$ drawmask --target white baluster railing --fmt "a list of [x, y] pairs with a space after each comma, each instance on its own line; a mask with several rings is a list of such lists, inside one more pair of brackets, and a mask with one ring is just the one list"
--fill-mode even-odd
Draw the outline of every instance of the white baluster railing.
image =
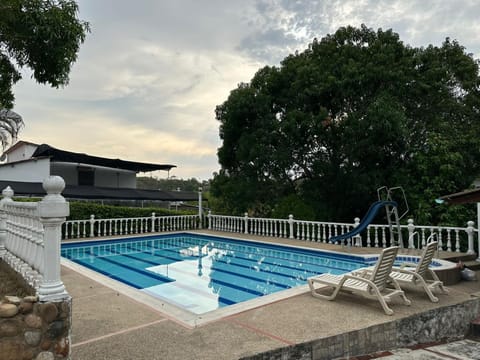
[[[360, 222], [359, 218], [355, 218], [353, 223], [342, 223], [311, 221], [295, 219], [292, 214], [286, 219], [259, 218], [251, 217], [246, 214], [239, 216], [216, 215], [209, 212], [207, 216], [207, 226], [208, 230], [282, 238], [287, 238], [314, 242], [329, 243], [331, 237], [344, 234], [354, 229]], [[198, 215], [166, 216], [157, 216], [153, 213], [147, 217], [108, 219], [97, 219], [92, 215], [89, 220], [79, 220], [67, 221], [63, 228], [63, 238], [70, 239], [89, 237], [120, 235], [130, 235], [157, 232], [191, 230], [200, 229]], [[474, 254], [474, 238], [478, 230], [473, 226], [474, 222], [468, 222], [467, 227], [429, 226], [416, 226], [411, 218], [406, 225], [401, 225], [400, 229], [402, 233], [402, 247], [420, 249], [426, 245], [426, 240], [435, 232], [441, 250], [453, 252], [466, 251]], [[341, 245], [384, 248], [392, 245], [390, 230], [387, 224], [370, 224], [363, 232], [351, 239], [342, 240]]]
[[[355, 218], [354, 223], [341, 223], [295, 220], [291, 214], [288, 219], [254, 218], [246, 214], [242, 217], [221, 215], [216, 215], [209, 212], [207, 216], [209, 230], [240, 233], [253, 235], [295, 239], [305, 241], [328, 243], [331, 237], [341, 235], [354, 229], [360, 223], [360, 219]], [[404, 247], [419, 249], [424, 247], [428, 238], [433, 234], [437, 237], [440, 249], [444, 251], [459, 252], [463, 248], [468, 253], [474, 253], [474, 238], [478, 230], [474, 228], [474, 222], [468, 222], [467, 227], [425, 226], [415, 225], [412, 219], [408, 219], [408, 224], [400, 226]], [[392, 245], [389, 226], [385, 224], [370, 224], [362, 233], [356, 236], [351, 240], [343, 240], [347, 245], [357, 246], [384, 248]], [[224, 225], [232, 222], [239, 225], [232, 227]]]
[[63, 179], [57, 176], [51, 176], [44, 181], [43, 186], [47, 194], [40, 202], [21, 202], [13, 201], [14, 192], [9, 186], [2, 191], [3, 198], [0, 202], [0, 257], [23, 277], [30, 285], [36, 289], [41, 301], [47, 301], [65, 298], [69, 297], [60, 278], [60, 252], [61, 226], [69, 212], [69, 205], [61, 195], [65, 185]]
[[75, 239], [89, 237], [99, 237], [125, 235], [139, 235], [147, 233], [173, 231], [193, 230], [199, 228], [199, 220], [197, 215], [160, 216], [153, 215], [146, 217], [98, 219], [93, 215], [87, 220], [74, 220], [66, 221], [62, 228], [62, 233], [63, 239]]

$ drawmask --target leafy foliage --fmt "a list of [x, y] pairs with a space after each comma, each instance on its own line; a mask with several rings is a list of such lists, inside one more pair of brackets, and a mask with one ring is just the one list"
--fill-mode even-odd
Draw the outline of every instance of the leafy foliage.
[[192, 191], [197, 192], [200, 186], [205, 190], [209, 187], [208, 181], [199, 182], [196, 178], [186, 179], [187, 180], [175, 178], [163, 179], [151, 177], [137, 177], [137, 188], [142, 189], [158, 190], [171, 191], [175, 191], [179, 189], [182, 191]]
[[13, 107], [14, 97], [12, 90], [13, 85], [21, 79], [20, 68], [26, 67], [33, 70], [33, 78], [40, 83], [45, 83], [57, 88], [68, 83], [71, 66], [75, 62], [80, 45], [84, 40], [89, 28], [89, 24], [77, 19], [78, 5], [72, 0], [2, 0], [0, 6], [0, 109]]
[[196, 214], [196, 212], [176, 211], [160, 208], [138, 208], [122, 206], [115, 206], [103, 205], [91, 202], [70, 201], [70, 215], [66, 220], [80, 220], [89, 219], [91, 215], [95, 215], [95, 218], [107, 219], [114, 218], [122, 218], [145, 217], [151, 216], [153, 211], [158, 216], [170, 216], [182, 214]]
[[392, 30], [373, 30], [363, 26], [361, 28], [343, 27], [320, 40], [315, 39], [304, 52], [293, 54], [284, 59], [279, 67], [265, 67], [259, 70], [250, 82], [241, 84], [231, 92], [227, 100], [216, 108], [216, 117], [220, 124], [220, 137], [224, 142], [217, 152], [221, 168], [212, 181], [211, 192], [225, 211], [241, 214], [246, 211], [268, 216], [291, 196], [312, 209], [316, 218], [323, 220], [350, 221], [357, 216], [362, 216], [376, 197], [376, 189], [381, 186], [404, 186], [414, 216], [428, 222], [440, 222], [444, 210], [435, 207], [434, 198], [468, 187], [480, 170], [480, 148], [477, 140], [480, 134], [480, 86], [477, 62], [458, 43], [447, 38], [441, 47], [413, 48], [404, 44]]

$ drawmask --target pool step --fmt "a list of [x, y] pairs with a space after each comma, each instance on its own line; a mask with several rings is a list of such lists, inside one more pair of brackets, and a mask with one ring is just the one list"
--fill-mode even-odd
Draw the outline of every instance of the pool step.
[[463, 263], [466, 268], [470, 269], [475, 271], [480, 270], [480, 262], [475, 260], [471, 260], [469, 261], [464, 261]]

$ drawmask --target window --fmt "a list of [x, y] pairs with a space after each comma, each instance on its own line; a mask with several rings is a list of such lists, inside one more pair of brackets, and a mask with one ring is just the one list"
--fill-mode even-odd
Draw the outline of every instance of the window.
[[93, 168], [82, 167], [78, 167], [78, 185], [81, 185], [94, 186], [95, 180], [95, 173]]

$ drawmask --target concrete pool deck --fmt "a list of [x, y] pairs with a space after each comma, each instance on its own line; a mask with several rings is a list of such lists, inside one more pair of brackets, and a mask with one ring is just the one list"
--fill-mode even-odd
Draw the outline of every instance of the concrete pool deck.
[[[62, 279], [73, 299], [72, 359], [235, 359], [244, 358], [267, 359], [328, 359], [328, 351], [332, 354], [348, 340], [374, 344], [380, 350], [390, 350], [396, 347], [399, 324], [418, 326], [418, 321], [425, 322], [437, 316], [445, 321], [445, 331], [438, 331], [438, 341], [443, 341], [452, 327], [470, 325], [455, 322], [459, 309], [468, 309], [479, 315], [480, 282], [462, 282], [449, 287], [450, 295], [439, 294], [439, 303], [431, 303], [426, 295], [418, 289], [406, 288], [408, 297], [413, 301], [409, 307], [395, 301], [391, 308], [396, 312], [391, 316], [384, 315], [379, 302], [341, 293], [334, 302], [313, 298], [308, 291], [300, 294], [230, 316], [192, 329], [177, 322], [165, 313], [158, 311], [71, 269], [62, 266]], [[309, 247], [328, 248], [322, 244], [274, 240], [273, 241]], [[376, 253], [377, 249], [360, 249], [344, 248], [345, 252]], [[263, 241], [270, 240], [262, 237], [257, 239]], [[423, 342], [421, 335], [417, 342]]]

